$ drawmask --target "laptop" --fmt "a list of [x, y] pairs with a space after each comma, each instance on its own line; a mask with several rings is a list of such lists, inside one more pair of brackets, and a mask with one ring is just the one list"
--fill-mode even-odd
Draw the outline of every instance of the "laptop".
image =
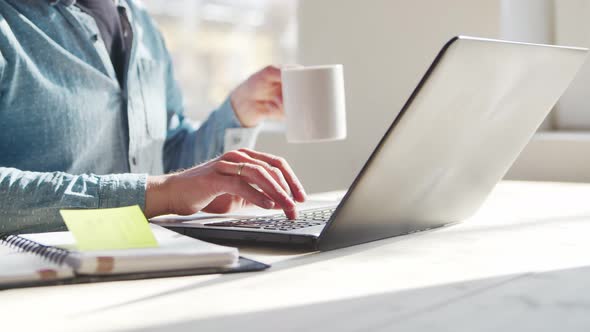
[[584, 62], [588, 49], [532, 44], [459, 36], [451, 39], [444, 45], [397, 116], [392, 116], [392, 123], [338, 205], [302, 211], [298, 220], [290, 221], [282, 214], [217, 220], [213, 218], [206, 222], [170, 222], [160, 219], [160, 224], [186, 235], [210, 241], [230, 241], [303, 247], [313, 250], [330, 250], [434, 228], [462, 221], [475, 213], [495, 186], [503, 177], [572, 80]]

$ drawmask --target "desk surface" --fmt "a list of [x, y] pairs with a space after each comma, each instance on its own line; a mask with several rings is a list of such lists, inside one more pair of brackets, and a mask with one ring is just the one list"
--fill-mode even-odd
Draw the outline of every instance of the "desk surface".
[[448, 227], [389, 239], [324, 253], [305, 253], [280, 250], [274, 251], [242, 247], [242, 254], [272, 264], [272, 268], [264, 272], [186, 277], [10, 290], [0, 292], [0, 329], [7, 331], [17, 330], [60, 331], [115, 331], [130, 330], [203, 331], [211, 330], [284, 331], [298, 330], [391, 331], [395, 328], [405, 331], [524, 331], [588, 331], [590, 327], [590, 211], [590, 184], [503, 182], [496, 189], [477, 214], [466, 222]]

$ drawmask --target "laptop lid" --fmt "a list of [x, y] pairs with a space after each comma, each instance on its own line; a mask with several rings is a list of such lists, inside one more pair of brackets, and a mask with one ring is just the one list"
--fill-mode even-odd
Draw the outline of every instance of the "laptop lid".
[[318, 245], [320, 250], [329, 250], [436, 227], [466, 219], [478, 209], [498, 181], [503, 177], [572, 80], [586, 58], [587, 49], [510, 42], [461, 36], [452, 39], [444, 46], [364, 166], [321, 234]]

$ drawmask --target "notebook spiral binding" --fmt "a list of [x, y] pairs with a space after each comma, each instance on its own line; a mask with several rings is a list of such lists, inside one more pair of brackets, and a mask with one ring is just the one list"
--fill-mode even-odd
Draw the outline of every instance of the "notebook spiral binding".
[[47, 246], [31, 240], [16, 235], [8, 234], [0, 234], [0, 244], [5, 244], [12, 248], [37, 255], [49, 261], [60, 265], [64, 263], [65, 260], [70, 253], [68, 250], [61, 248], [51, 246]]

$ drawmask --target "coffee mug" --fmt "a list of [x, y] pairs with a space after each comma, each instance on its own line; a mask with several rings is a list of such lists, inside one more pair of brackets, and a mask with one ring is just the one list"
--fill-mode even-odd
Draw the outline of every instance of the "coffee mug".
[[343, 66], [339, 64], [329, 65], [283, 68], [281, 72], [283, 101], [286, 117], [287, 133], [287, 140], [292, 143], [313, 142], [340, 140], [346, 138], [345, 95], [343, 72]]

